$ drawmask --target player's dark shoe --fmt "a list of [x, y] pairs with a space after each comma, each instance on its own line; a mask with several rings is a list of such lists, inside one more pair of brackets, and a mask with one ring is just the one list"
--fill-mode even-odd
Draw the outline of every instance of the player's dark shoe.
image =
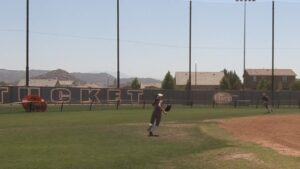
[[154, 134], [151, 132], [150, 131], [148, 136], [151, 137], [159, 137], [159, 135], [158, 134]]
[[150, 137], [155, 135], [151, 132], [150, 131], [148, 136]]

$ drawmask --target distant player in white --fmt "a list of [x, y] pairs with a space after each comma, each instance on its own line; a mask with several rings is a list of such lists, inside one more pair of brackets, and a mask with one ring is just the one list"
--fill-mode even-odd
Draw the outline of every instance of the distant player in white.
[[154, 109], [152, 113], [151, 118], [149, 125], [148, 132], [149, 132], [149, 136], [157, 136], [159, 135], [154, 135], [154, 130], [159, 126], [161, 119], [161, 117], [162, 113], [167, 114], [164, 109], [163, 107], [164, 103], [163, 98], [163, 94], [159, 93], [160, 94], [157, 94], [153, 103], [152, 104], [154, 107]]

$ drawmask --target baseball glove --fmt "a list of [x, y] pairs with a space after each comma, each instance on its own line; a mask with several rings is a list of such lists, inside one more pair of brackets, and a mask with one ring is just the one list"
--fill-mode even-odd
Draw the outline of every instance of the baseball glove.
[[171, 110], [172, 106], [173, 105], [169, 104], [165, 107], [165, 111], [168, 112]]

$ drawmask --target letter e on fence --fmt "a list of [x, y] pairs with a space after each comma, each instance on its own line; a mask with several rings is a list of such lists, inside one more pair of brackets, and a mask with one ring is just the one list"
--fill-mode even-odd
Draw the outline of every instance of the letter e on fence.
[[107, 102], [114, 103], [118, 101], [122, 102], [121, 101], [121, 90], [119, 89], [108, 89], [107, 92]]

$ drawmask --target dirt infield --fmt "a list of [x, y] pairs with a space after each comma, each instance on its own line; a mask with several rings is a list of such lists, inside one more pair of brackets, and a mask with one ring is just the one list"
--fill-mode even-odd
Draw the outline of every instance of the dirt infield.
[[251, 141], [278, 151], [280, 153], [285, 155], [300, 156], [300, 115], [284, 115], [286, 116], [278, 115], [267, 115], [263, 116], [260, 116], [244, 118], [237, 118], [225, 120], [219, 120], [221, 126], [235, 136], [245, 141]]

